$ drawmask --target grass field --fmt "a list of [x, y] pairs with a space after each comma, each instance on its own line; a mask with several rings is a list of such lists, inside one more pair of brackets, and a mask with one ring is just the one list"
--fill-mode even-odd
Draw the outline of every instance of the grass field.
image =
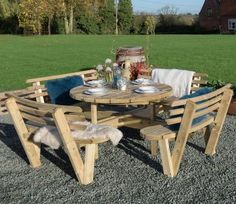
[[221, 79], [229, 82], [236, 83], [236, 35], [172, 35], [142, 36], [90, 36], [76, 35], [66, 36], [62, 35], [52, 36], [39, 36], [27, 37], [2, 35], [0, 38], [0, 91], [19, 89], [26, 86], [25, 80], [30, 78], [70, 72], [97, 65], [103, 63], [106, 58], [116, 58], [112, 51], [121, 46], [130, 45], [143, 46], [149, 54], [150, 63], [156, 67], [179, 68], [208, 73], [211, 79]]

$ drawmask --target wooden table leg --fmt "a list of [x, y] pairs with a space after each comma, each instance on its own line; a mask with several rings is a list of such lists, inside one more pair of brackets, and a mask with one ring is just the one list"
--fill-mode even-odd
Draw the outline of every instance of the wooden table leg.
[[[93, 103], [91, 103], [91, 121], [93, 124], [97, 124], [97, 104]], [[95, 148], [95, 159], [98, 159], [99, 155], [98, 149], [98, 145], [96, 143]]]
[[151, 122], [154, 121], [156, 113], [156, 104], [154, 103], [149, 105], [151, 106], [150, 110], [150, 120]]

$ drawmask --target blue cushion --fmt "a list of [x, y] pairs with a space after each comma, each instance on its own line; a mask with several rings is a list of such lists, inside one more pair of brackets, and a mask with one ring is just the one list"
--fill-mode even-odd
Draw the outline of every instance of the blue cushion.
[[72, 76], [70, 77], [66, 77], [64, 78], [47, 81], [45, 85], [46, 87], [51, 100], [51, 103], [55, 104], [64, 105], [72, 105], [78, 102], [70, 97], [69, 93], [70, 89], [71, 89], [77, 86], [81, 86], [84, 84], [83, 80], [81, 76]]
[[[182, 96], [180, 99], [180, 100], [183, 99], [187, 99], [196, 97], [207, 94], [213, 91], [213, 88], [209, 87], [204, 87], [206, 88], [202, 88], [191, 94]], [[201, 116], [197, 118], [193, 119], [192, 126], [193, 126], [201, 122], [207, 118], [208, 116], [208, 114]], [[170, 125], [167, 127], [173, 131], [178, 131], [180, 127], [180, 124], [176, 124], [172, 125]], [[181, 115], [172, 117], [170, 118], [180, 117], [184, 116], [181, 114]], [[205, 101], [201, 101], [196, 103], [199, 104]], [[180, 108], [182, 107], [178, 107], [176, 108]]]

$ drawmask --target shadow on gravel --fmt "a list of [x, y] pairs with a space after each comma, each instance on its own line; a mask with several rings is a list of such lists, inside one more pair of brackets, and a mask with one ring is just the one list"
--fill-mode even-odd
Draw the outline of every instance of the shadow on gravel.
[[15, 153], [19, 156], [26, 162], [29, 164], [29, 162], [22, 146], [21, 145], [20, 141], [15, 130], [14, 126], [9, 124], [0, 124], [0, 140], [6, 145]]
[[[0, 124], [0, 140], [16, 154], [20, 157], [29, 165], [29, 163], [28, 159], [26, 155], [13, 125], [7, 124]], [[48, 151], [46, 146], [42, 145], [41, 148], [41, 155], [54, 164], [67, 174], [76, 179], [73, 169], [69, 161], [69, 159], [65, 152], [61, 149], [57, 150], [52, 150]]]
[[189, 142], [187, 142], [187, 145], [195, 149], [200, 152], [204, 153], [205, 148], [199, 146], [193, 143]]
[[157, 159], [154, 159], [150, 158], [150, 151], [145, 147], [137, 142], [134, 141], [137, 140], [143, 140], [139, 135], [139, 131], [134, 129], [128, 128], [123, 128], [121, 129], [124, 134], [124, 136], [117, 147], [123, 150], [128, 154], [138, 159], [144, 163], [144, 164], [148, 165], [152, 168], [162, 173], [163, 172], [161, 164], [160, 165], [157, 161]]
[[[67, 155], [62, 148], [58, 149], [59, 150], [54, 150], [48, 151], [47, 148], [42, 148], [41, 150], [41, 154], [48, 160], [54, 164], [63, 171], [74, 179], [77, 179], [70, 162], [68, 157]], [[50, 151], [52, 151], [57, 155], [55, 155]]]

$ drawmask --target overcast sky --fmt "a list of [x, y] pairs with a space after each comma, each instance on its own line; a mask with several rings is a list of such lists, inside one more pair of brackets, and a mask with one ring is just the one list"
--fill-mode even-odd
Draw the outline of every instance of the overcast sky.
[[204, 0], [132, 0], [133, 7], [134, 11], [138, 11], [157, 12], [161, 8], [167, 5], [174, 6], [178, 9], [178, 13], [191, 13], [196, 14], [194, 13], [199, 13], [203, 4]]

